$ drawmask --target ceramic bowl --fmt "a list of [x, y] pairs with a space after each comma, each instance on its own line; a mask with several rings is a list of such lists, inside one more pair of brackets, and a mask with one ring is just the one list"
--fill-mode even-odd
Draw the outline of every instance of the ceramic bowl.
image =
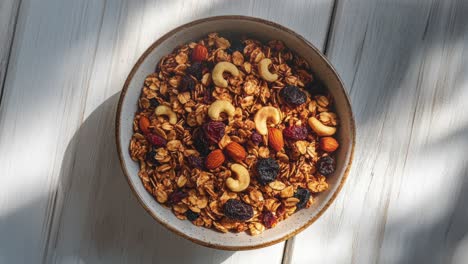
[[[199, 244], [210, 247], [229, 250], [245, 250], [268, 246], [285, 240], [299, 233], [320, 217], [333, 201], [342, 187], [349, 171], [352, 159], [355, 139], [354, 121], [350, 105], [342, 82], [334, 69], [320, 51], [305, 39], [293, 31], [275, 23], [256, 18], [241, 16], [220, 16], [198, 20], [181, 26], [167, 33], [149, 47], [139, 59], [131, 71], [125, 83], [119, 100], [116, 121], [116, 139], [121, 166], [131, 188], [141, 204], [151, 216], [161, 224], [177, 234]], [[222, 233], [209, 229], [195, 226], [190, 222], [177, 219], [171, 210], [160, 205], [144, 188], [138, 176], [139, 165], [131, 159], [128, 149], [132, 133], [133, 120], [137, 107], [137, 103], [145, 77], [154, 71], [155, 66], [162, 56], [170, 53], [178, 45], [199, 39], [212, 32], [218, 32], [225, 36], [244, 34], [263, 41], [274, 39], [282, 40], [289, 48], [306, 59], [310, 64], [316, 76], [324, 82], [335, 100], [336, 110], [340, 120], [340, 126], [336, 136], [341, 144], [336, 154], [337, 165], [335, 174], [328, 177], [330, 189], [316, 197], [316, 202], [312, 207], [298, 211], [289, 218], [279, 223], [276, 227], [267, 230], [256, 236], [251, 236], [245, 233]]]

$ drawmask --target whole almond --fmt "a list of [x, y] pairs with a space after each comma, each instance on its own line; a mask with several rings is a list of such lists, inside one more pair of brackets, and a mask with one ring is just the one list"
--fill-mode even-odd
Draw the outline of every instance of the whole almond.
[[198, 44], [194, 47], [194, 48], [192, 52], [192, 61], [199, 62], [206, 60], [208, 55], [208, 51], [206, 47], [204, 45]]
[[151, 133], [149, 128], [150, 124], [150, 120], [145, 116], [141, 116], [139, 120], [139, 127], [141, 131], [145, 134]]
[[280, 129], [276, 128], [269, 128], [268, 131], [268, 142], [269, 146], [275, 150], [275, 151], [279, 151], [284, 147], [284, 143], [282, 131]]
[[321, 149], [327, 152], [332, 152], [336, 150], [339, 146], [339, 144], [336, 139], [335, 139], [332, 137], [322, 137], [320, 140], [319, 145]]
[[225, 159], [225, 157], [223, 153], [220, 149], [217, 149], [213, 151], [206, 157], [205, 161], [205, 165], [207, 169], [214, 169], [220, 166], [224, 163]]
[[236, 142], [231, 142], [224, 148], [225, 152], [229, 157], [235, 161], [239, 162], [244, 160], [245, 159], [247, 155], [245, 150], [243, 146]]

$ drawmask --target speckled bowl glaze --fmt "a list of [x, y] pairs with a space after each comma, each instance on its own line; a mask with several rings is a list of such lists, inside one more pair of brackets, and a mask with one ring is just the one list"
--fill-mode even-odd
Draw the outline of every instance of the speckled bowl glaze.
[[[161, 224], [177, 234], [199, 244], [210, 247], [229, 250], [248, 250], [268, 246], [285, 240], [299, 233], [320, 217], [333, 201], [342, 187], [348, 174], [352, 160], [355, 142], [355, 125], [350, 105], [342, 82], [334, 69], [320, 51], [301, 36], [289, 29], [275, 23], [256, 18], [241, 16], [220, 16], [198, 20], [181, 26], [167, 33], [149, 47], [139, 59], [130, 73], [125, 83], [119, 100], [116, 118], [116, 140], [121, 166], [131, 188], [141, 204], [151, 216]], [[206, 228], [198, 227], [187, 221], [181, 221], [167, 208], [160, 205], [144, 188], [138, 176], [139, 165], [131, 159], [128, 149], [132, 133], [132, 127], [134, 115], [137, 110], [137, 103], [145, 77], [154, 71], [156, 65], [162, 56], [170, 53], [178, 45], [199, 39], [212, 32], [218, 32], [222, 35], [244, 34], [265, 41], [276, 39], [281, 40], [293, 51], [302, 56], [310, 63], [314, 72], [328, 87], [335, 100], [336, 110], [340, 120], [340, 125], [337, 136], [341, 146], [336, 152], [337, 162], [336, 172], [328, 178], [330, 189], [316, 197], [316, 203], [310, 208], [299, 211], [273, 228], [267, 230], [258, 236], [251, 236], [245, 233], [222, 233]]]

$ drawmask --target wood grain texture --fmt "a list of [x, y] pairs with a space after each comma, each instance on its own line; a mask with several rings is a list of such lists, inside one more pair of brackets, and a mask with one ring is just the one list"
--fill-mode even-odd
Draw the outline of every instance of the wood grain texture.
[[[139, 205], [131, 193], [118, 164], [113, 132], [117, 96], [129, 71], [141, 53], [159, 36], [176, 26], [197, 18], [225, 14], [243, 14], [261, 17], [281, 23], [297, 31], [320, 47], [324, 43], [332, 1], [297, 1], [279, 9], [283, 1], [181, 1], [149, 0], [129, 1], [53, 0], [41, 1], [23, 0], [5, 85], [4, 97], [0, 110], [0, 202], [0, 263], [176, 263], [281, 263], [284, 243], [264, 249], [241, 252], [228, 252], [201, 247], [176, 236], [154, 222]], [[303, 20], [304, 15], [311, 18], [307, 21]]]
[[11, 46], [13, 41], [13, 37], [15, 29], [20, 1], [18, 0], [2, 0], [0, 3], [0, 103], [1, 105], [2, 93], [8, 62], [10, 55]]
[[328, 49], [328, 56], [343, 78], [348, 88], [357, 123], [357, 149], [352, 171], [344, 188], [331, 208], [309, 229], [296, 237], [291, 263], [468, 263], [468, 209], [465, 204], [468, 199], [468, 159], [465, 153], [468, 146], [468, 115], [466, 111], [468, 96], [468, 1], [449, 1], [349, 0], [338, 2], [336, 17]]

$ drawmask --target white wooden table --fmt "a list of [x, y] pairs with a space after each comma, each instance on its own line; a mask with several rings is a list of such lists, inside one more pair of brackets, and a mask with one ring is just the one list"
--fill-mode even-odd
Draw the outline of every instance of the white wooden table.
[[[252, 1], [213, 0], [207, 1], [157, 0], [0, 0], [0, 144], [0, 263], [272, 263], [468, 263], [468, 0], [298, 0]], [[128, 73], [140, 54], [156, 39], [171, 28], [194, 19], [221, 14], [240, 14], [266, 18], [291, 28], [304, 36], [325, 52], [345, 81], [355, 114], [357, 129], [357, 150], [351, 174], [344, 188], [330, 209], [312, 226], [288, 242], [253, 251], [233, 252], [204, 248], [176, 236], [154, 222], [134, 198], [120, 170], [114, 142], [114, 115], [118, 94]]]

